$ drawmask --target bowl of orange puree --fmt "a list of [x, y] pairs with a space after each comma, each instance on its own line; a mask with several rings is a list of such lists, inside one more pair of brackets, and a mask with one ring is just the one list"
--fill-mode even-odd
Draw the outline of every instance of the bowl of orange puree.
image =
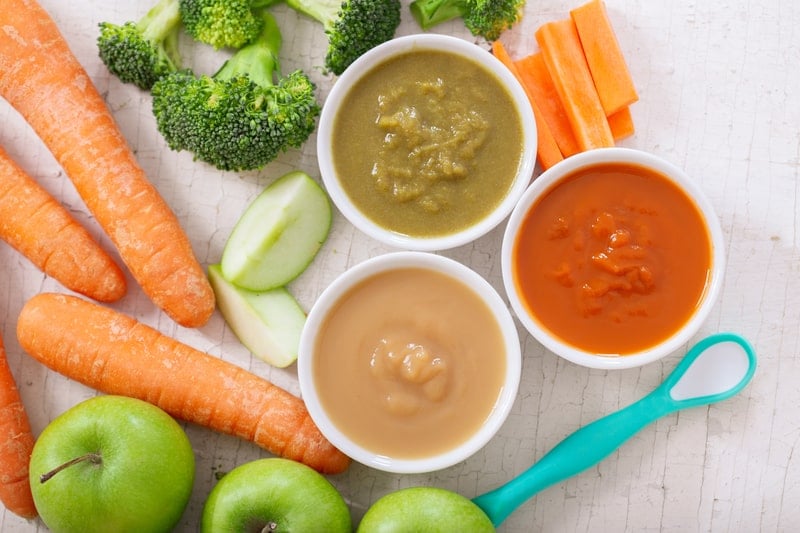
[[379, 470], [398, 473], [420, 473], [441, 470], [466, 459], [486, 445], [503, 424], [515, 400], [521, 374], [521, 351], [515, 322], [504, 300], [482, 276], [455, 260], [427, 252], [402, 251], [376, 256], [348, 269], [325, 289], [310, 310], [300, 341], [298, 372], [301, 394], [316, 425], [334, 445], [356, 461]]
[[678, 350], [698, 332], [714, 306], [721, 287], [725, 266], [723, 234], [715, 211], [698, 184], [677, 166], [649, 153], [625, 148], [602, 148], [571, 156], [541, 174], [528, 188], [510, 216], [503, 238], [501, 257], [503, 280], [513, 310], [525, 329], [547, 349], [568, 360], [587, 367], [605, 369], [640, 367]]

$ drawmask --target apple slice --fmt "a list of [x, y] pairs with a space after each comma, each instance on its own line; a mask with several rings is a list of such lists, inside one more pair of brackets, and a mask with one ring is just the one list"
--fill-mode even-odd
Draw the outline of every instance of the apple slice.
[[313, 259], [327, 237], [331, 226], [332, 208], [327, 194], [312, 178], [302, 171], [293, 171], [281, 177], [263, 191], [247, 208], [235, 226], [225, 245], [221, 260], [222, 273], [227, 280], [245, 289], [256, 291], [264, 291], [285, 285], [303, 272]]
[[215, 294], [218, 307], [227, 324], [238, 338], [253, 354], [267, 363], [276, 367], [285, 368], [294, 362], [297, 358], [301, 332], [306, 320], [306, 314], [291, 293], [284, 287], [259, 292], [251, 291], [238, 287], [224, 278], [220, 265], [210, 265], [208, 269], [209, 279]]

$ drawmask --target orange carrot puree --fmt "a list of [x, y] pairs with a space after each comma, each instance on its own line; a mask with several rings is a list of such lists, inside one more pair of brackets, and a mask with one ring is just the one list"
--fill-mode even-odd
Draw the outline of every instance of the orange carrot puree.
[[702, 215], [693, 201], [669, 179], [651, 170], [628, 164], [603, 164], [580, 170], [549, 191], [533, 206], [523, 223], [514, 248], [515, 280], [526, 306], [544, 327], [567, 343], [584, 350], [606, 354], [629, 354], [649, 347], [670, 336], [688, 320], [702, 298], [711, 269], [711, 251], [710, 237]]

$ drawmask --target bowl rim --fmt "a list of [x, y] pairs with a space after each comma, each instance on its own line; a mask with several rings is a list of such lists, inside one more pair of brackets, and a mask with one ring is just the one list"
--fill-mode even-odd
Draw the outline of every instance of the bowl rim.
[[[517, 318], [524, 327], [540, 344], [560, 357], [582, 366], [598, 369], [628, 369], [648, 364], [676, 351], [686, 344], [699, 330], [708, 317], [720, 294], [723, 281], [726, 261], [724, 249], [724, 238], [719, 220], [712, 205], [699, 185], [680, 168], [672, 163], [653, 154], [641, 150], [622, 147], [609, 147], [589, 150], [567, 158], [548, 169], [532, 182], [510, 216], [504, 232], [501, 250], [501, 267], [504, 286], [512, 308]], [[561, 179], [581, 169], [601, 164], [616, 162], [631, 163], [652, 169], [669, 179], [684, 191], [688, 197], [694, 201], [706, 224], [711, 247], [711, 274], [700, 304], [688, 321], [668, 338], [645, 350], [631, 355], [599, 354], [578, 348], [562, 341], [531, 317], [517, 292], [513, 271], [513, 250], [516, 236], [523, 218], [539, 198], [558, 183]]]
[[[297, 364], [300, 393], [311, 417], [322, 433], [333, 445], [357, 462], [382, 471], [407, 474], [437, 471], [451, 466], [466, 459], [481, 449], [494, 437], [506, 420], [516, 400], [521, 378], [522, 355], [517, 328], [510, 311], [500, 295], [489, 282], [476, 272], [458, 261], [429, 252], [417, 251], [395, 251], [372, 257], [352, 267], [341, 274], [325, 289], [311, 308], [301, 335]], [[450, 450], [433, 456], [414, 459], [394, 459], [368, 449], [354, 442], [330, 421], [316, 394], [312, 369], [312, 364], [316, 335], [328, 312], [348, 290], [361, 281], [382, 272], [408, 267], [423, 268], [443, 273], [460, 281], [475, 292], [493, 312], [504, 341], [506, 357], [506, 369], [503, 387], [491, 412], [479, 430], [464, 442]]]
[[[335, 206], [357, 229], [376, 240], [397, 249], [417, 251], [441, 251], [454, 248], [476, 240], [498, 226], [509, 215], [529, 184], [535, 168], [538, 145], [538, 133], [534, 115], [524, 88], [510, 70], [489, 51], [469, 41], [454, 36], [429, 33], [423, 33], [396, 37], [373, 48], [355, 60], [336, 80], [326, 98], [319, 119], [316, 140], [317, 159], [323, 183]], [[388, 59], [412, 50], [441, 50], [456, 54], [478, 63], [495, 75], [508, 90], [519, 112], [523, 135], [523, 147], [517, 174], [506, 196], [491, 213], [476, 223], [452, 234], [427, 237], [419, 237], [402, 234], [383, 227], [371, 220], [359, 210], [344, 191], [335, 172], [330, 146], [330, 140], [336, 115], [342, 101], [352, 86], [373, 68]]]

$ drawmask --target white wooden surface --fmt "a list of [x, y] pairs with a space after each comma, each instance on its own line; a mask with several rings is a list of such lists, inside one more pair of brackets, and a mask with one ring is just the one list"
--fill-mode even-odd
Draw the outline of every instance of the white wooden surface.
[[[792, 0], [670, 1], [606, 0], [609, 11], [642, 98], [633, 108], [638, 133], [621, 144], [655, 153], [679, 165], [700, 183], [718, 212], [726, 238], [728, 266], [722, 296], [699, 336], [719, 331], [737, 331], [756, 346], [760, 365], [753, 381], [740, 395], [723, 403], [676, 414], [652, 424], [597, 467], [540, 493], [503, 523], [501, 531], [732, 531], [797, 531], [800, 527], [800, 264], [800, 190], [798, 186], [800, 147], [800, 5]], [[653, 389], [677, 363], [680, 353], [640, 369], [612, 372], [590, 370], [562, 361], [523, 333], [524, 367], [518, 401], [502, 432], [475, 457], [442, 472], [416, 476], [390, 475], [355, 465], [344, 474], [331, 478], [351, 505], [355, 521], [378, 496], [402, 487], [421, 484], [449, 488], [470, 497], [491, 489], [521, 472], [573, 430], [632, 402]], [[303, 150], [286, 153], [263, 171], [241, 174], [221, 173], [183, 153], [170, 152], [154, 127], [149, 96], [112, 78], [96, 56], [95, 40], [99, 21], [121, 22], [142, 16], [148, 2], [85, 0], [41, 0], [61, 27], [69, 43], [104, 96], [144, 168], [181, 219], [203, 264], [218, 262], [225, 239], [242, 210], [272, 179], [296, 167], [318, 177], [312, 137]], [[65, 290], [4, 244], [0, 248], [0, 321], [8, 355], [37, 435], [54, 416], [96, 392], [50, 372], [23, 353], [15, 337], [16, 317], [25, 300], [40, 291]], [[240, 346], [217, 313], [201, 330], [185, 330], [162, 316], [132, 283], [129, 294], [115, 307], [195, 347], [239, 364], [298, 393], [295, 368], [277, 371], [256, 360]], [[101, 239], [108, 244], [63, 173], [35, 135], [6, 102], [0, 100], [0, 144]], [[179, 529], [195, 531], [204, 500], [218, 473], [267, 454], [251, 444], [192, 426], [186, 428], [197, 453], [197, 485]], [[336, 275], [363, 259], [389, 250], [361, 235], [338, 214], [330, 238], [311, 268], [290, 287], [306, 308]], [[313, 75], [322, 99], [334, 80], [318, 70], [326, 40], [318, 25], [279, 6], [276, 10], [284, 32], [283, 69], [303, 68]], [[524, 21], [502, 38], [516, 58], [534, 49], [533, 29], [543, 22], [564, 16], [581, 1], [536, 0], [528, 3]], [[479, 271], [502, 292], [498, 255], [501, 227], [473, 244], [444, 253]], [[208, 73], [223, 55], [182, 42], [186, 63]], [[44, 531], [40, 521], [28, 523], [6, 512], [0, 515], [0, 531]], [[459, 23], [449, 23], [437, 30], [473, 40]], [[419, 31], [404, 6], [400, 35]]]

